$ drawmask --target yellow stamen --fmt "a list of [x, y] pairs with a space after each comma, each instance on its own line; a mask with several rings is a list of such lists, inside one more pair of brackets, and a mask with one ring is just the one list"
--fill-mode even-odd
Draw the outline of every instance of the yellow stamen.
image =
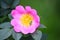
[[30, 26], [33, 19], [33, 17], [29, 14], [23, 14], [20, 19], [21, 20], [21, 24], [22, 24], [27, 27]]

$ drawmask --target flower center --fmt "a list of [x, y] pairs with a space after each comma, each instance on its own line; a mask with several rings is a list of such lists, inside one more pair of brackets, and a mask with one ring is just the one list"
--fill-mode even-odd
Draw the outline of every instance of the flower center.
[[23, 14], [20, 19], [23, 26], [29, 27], [31, 25], [33, 18], [30, 14]]

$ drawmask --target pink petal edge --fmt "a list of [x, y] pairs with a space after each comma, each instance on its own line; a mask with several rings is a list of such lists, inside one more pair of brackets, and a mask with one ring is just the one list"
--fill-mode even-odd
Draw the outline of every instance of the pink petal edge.
[[26, 12], [23, 6], [20, 5], [16, 7], [16, 10], [20, 12], [21, 14]]

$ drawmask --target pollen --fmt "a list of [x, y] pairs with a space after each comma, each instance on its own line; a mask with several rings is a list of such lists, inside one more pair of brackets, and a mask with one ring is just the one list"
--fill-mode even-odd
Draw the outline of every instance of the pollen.
[[23, 14], [20, 19], [21, 20], [21, 24], [24, 26], [28, 27], [32, 24], [33, 18], [30, 14]]

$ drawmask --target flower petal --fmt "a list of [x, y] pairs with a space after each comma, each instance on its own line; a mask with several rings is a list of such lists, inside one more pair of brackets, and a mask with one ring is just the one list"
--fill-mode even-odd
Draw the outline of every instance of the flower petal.
[[20, 5], [16, 7], [16, 10], [20, 12], [21, 13], [25, 13], [26, 12], [23, 6]]
[[28, 34], [29, 32], [29, 30], [25, 28], [21, 29], [21, 32], [24, 34]]
[[20, 28], [18, 27], [20, 27], [18, 23], [16, 22], [19, 20], [15, 19], [12, 19], [11, 21], [11, 25], [14, 26], [14, 30], [17, 32], [20, 32]]
[[30, 27], [30, 31], [29, 29], [30, 33], [36, 32], [35, 31], [38, 27], [40, 24], [41, 23], [38, 23], [34, 21], [33, 21], [31, 26]]
[[30, 13], [33, 17], [35, 21], [40, 22], [40, 18], [37, 14], [37, 11], [34, 9], [32, 9], [32, 11]]
[[11, 14], [13, 18], [19, 18], [20, 16], [19, 12], [16, 10], [12, 10]]
[[40, 22], [40, 18], [37, 14], [35, 17], [35, 20], [36, 22]]
[[28, 34], [29, 33], [29, 29], [25, 27], [20, 24], [20, 31], [24, 34]]
[[13, 27], [17, 24], [16, 23], [15, 19], [13, 19], [11, 20], [11, 24]]
[[32, 28], [29, 33], [34, 33], [36, 29], [37, 28]]
[[32, 9], [31, 13], [33, 14], [37, 14], [37, 11], [34, 9]]
[[35, 22], [40, 22], [40, 17], [38, 15], [32, 14], [31, 15], [33, 16], [33, 20], [37, 21]]
[[18, 26], [17, 26], [15, 27], [14, 28], [15, 32], [21, 32]]
[[21, 31], [23, 34], [28, 34], [29, 32], [28, 28], [24, 27], [25, 26], [20, 23], [20, 20], [17, 19], [13, 19], [11, 22], [11, 23], [14, 27], [14, 30], [17, 32]]
[[27, 12], [31, 12], [31, 10], [32, 10], [30, 6], [26, 6], [25, 8]]

